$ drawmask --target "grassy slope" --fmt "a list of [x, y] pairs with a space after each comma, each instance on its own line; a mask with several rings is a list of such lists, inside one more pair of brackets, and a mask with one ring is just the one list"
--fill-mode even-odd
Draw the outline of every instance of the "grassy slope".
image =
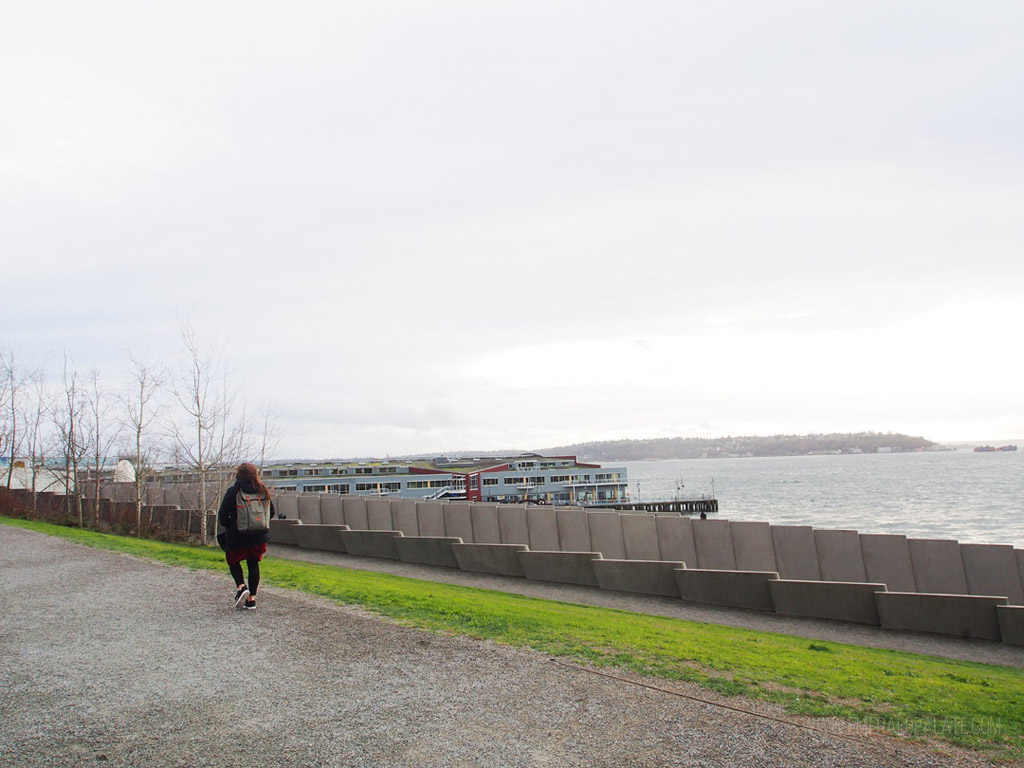
[[[837, 717], [927, 739], [933, 737], [985, 752], [997, 759], [1024, 758], [1024, 671], [719, 626], [536, 599], [516, 595], [267, 557], [263, 583], [323, 596], [341, 603], [358, 605], [402, 623], [434, 631], [457, 633], [535, 649], [556, 656], [568, 656], [602, 666], [623, 668], [658, 677], [690, 681], [720, 693], [777, 701], [793, 713]], [[67, 538], [86, 545], [123, 552], [193, 569], [225, 570], [220, 550], [156, 542], [0, 517], [1, 522]]]

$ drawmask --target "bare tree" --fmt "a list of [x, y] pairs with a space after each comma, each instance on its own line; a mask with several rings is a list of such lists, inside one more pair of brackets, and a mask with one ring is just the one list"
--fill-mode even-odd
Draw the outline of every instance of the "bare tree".
[[79, 470], [90, 443], [89, 426], [85, 422], [77, 378], [77, 370], [65, 351], [62, 375], [62, 398], [55, 403], [52, 413], [58, 452], [63, 460], [66, 510], [69, 516], [77, 518], [79, 527], [84, 527], [83, 510], [79, 480]]
[[8, 461], [6, 487], [11, 488], [17, 452], [21, 445], [22, 437], [18, 429], [18, 418], [19, 396], [23, 381], [15, 361], [12, 348], [0, 349], [0, 452]]
[[[28, 376], [30, 400], [24, 411], [25, 437], [25, 447], [26, 457], [29, 463], [31, 497], [33, 515], [38, 511], [37, 498], [39, 476], [45, 469], [45, 444], [43, 432], [45, 416], [52, 411], [53, 405], [47, 382], [45, 367], [41, 365]], [[42, 490], [50, 490], [52, 483], [48, 483]]]
[[153, 467], [159, 446], [154, 442], [152, 428], [159, 416], [157, 396], [164, 386], [165, 374], [162, 369], [128, 353], [128, 367], [131, 380], [131, 391], [121, 395], [121, 401], [125, 413], [130, 442], [129, 452], [132, 456], [135, 472], [133, 499], [135, 506], [136, 533], [141, 533], [141, 515], [144, 487], [154, 473]]
[[219, 351], [213, 342], [202, 344], [193, 327], [189, 316], [180, 322], [184, 352], [180, 371], [172, 386], [173, 394], [183, 412], [182, 418], [171, 421], [171, 433], [177, 462], [193, 471], [197, 479], [199, 488], [200, 536], [204, 543], [208, 537], [206, 514], [212, 508], [207, 492], [217, 469], [237, 455], [241, 430], [231, 419], [234, 392], [230, 390], [223, 351]]
[[92, 475], [94, 500], [93, 507], [93, 525], [98, 527], [99, 521], [101, 478], [101, 474], [111, 449], [119, 437], [117, 428], [111, 425], [110, 413], [113, 407], [113, 400], [101, 385], [99, 370], [94, 368], [89, 371], [87, 382], [87, 393], [88, 397], [87, 408], [91, 426]]

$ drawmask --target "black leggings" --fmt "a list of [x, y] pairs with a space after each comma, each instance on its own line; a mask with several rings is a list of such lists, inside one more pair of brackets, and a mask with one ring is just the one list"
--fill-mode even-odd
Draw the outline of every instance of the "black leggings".
[[[248, 589], [253, 596], [257, 591], [260, 579], [260, 558], [249, 558], [246, 560], [249, 577], [249, 582]], [[234, 579], [236, 585], [241, 584], [245, 582], [241, 563], [237, 563], [229, 566], [230, 572]]]

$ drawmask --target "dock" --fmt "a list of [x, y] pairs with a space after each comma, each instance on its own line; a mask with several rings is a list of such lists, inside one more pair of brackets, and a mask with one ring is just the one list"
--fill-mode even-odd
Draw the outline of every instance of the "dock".
[[685, 499], [635, 502], [615, 502], [604, 505], [595, 505], [595, 507], [605, 509], [613, 509], [621, 511], [634, 511], [658, 514], [669, 514], [692, 515], [703, 513], [708, 514], [718, 513], [718, 502], [716, 498], [696, 498], [694, 499]]

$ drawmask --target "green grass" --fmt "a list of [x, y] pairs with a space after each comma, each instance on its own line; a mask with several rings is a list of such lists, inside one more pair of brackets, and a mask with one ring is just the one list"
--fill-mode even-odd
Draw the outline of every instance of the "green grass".
[[[1024, 670], [903, 653], [537, 599], [510, 594], [268, 557], [263, 572], [263, 583], [319, 595], [344, 604], [357, 605], [408, 626], [507, 643], [608, 668], [620, 668], [660, 678], [689, 681], [716, 692], [777, 702], [793, 714], [834, 717], [916, 739], [935, 739], [982, 752], [994, 760], [1024, 759]], [[123, 552], [187, 568], [226, 571], [220, 550], [130, 538], [0, 517], [0, 522], [66, 538], [89, 546]]]

